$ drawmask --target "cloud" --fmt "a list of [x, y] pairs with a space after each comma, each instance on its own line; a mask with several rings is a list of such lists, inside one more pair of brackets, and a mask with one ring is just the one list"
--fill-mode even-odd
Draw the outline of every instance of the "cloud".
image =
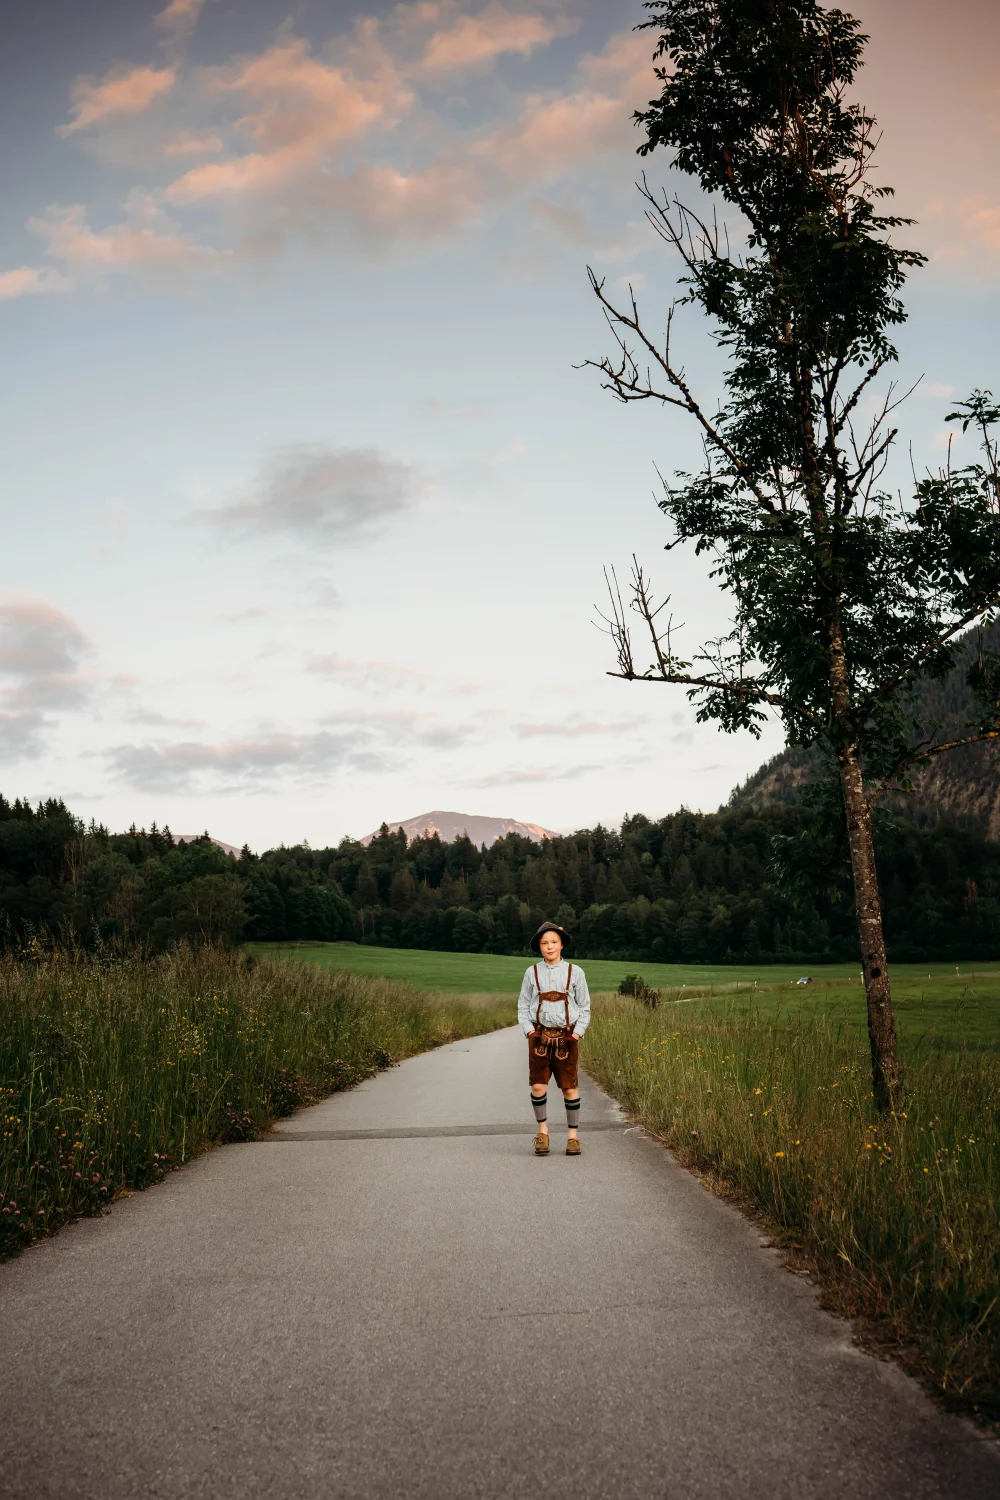
[[[141, 159], [182, 168], [163, 182], [132, 191], [122, 222], [94, 229], [84, 207], [55, 205], [29, 222], [46, 239], [52, 258], [69, 269], [192, 272], [271, 255], [288, 238], [303, 232], [319, 239], [342, 233], [377, 249], [396, 241], [448, 237], [576, 172], [592, 177], [598, 160], [632, 148], [631, 109], [648, 94], [652, 71], [648, 38], [616, 34], [599, 53], [580, 58], [569, 86], [519, 98], [512, 91], [486, 105], [476, 128], [457, 121], [426, 85], [505, 54], [522, 57], [578, 25], [552, 4], [521, 11], [494, 0], [471, 16], [451, 0], [397, 6], [387, 19], [362, 18], [321, 56], [286, 28], [267, 49], [220, 66], [121, 67], [98, 79], [77, 80], [73, 117], [62, 134], [117, 124], [125, 149], [136, 118], [162, 98], [170, 110], [169, 129], [157, 123], [158, 141], [141, 134]], [[571, 210], [536, 205], [533, 212], [564, 234], [586, 234], [586, 222]], [[160, 13], [165, 30], [197, 15], [197, 4], [176, 3]], [[33, 285], [31, 276], [10, 286]]]
[[462, 784], [471, 787], [510, 786], [543, 783], [576, 779], [594, 773], [607, 774], [607, 766], [595, 763], [570, 766], [561, 766], [557, 768], [517, 767], [469, 780]]
[[429, 713], [393, 709], [366, 715], [342, 716], [327, 724], [299, 732], [267, 731], [213, 742], [189, 739], [163, 744], [120, 744], [105, 752], [109, 770], [114, 779], [143, 790], [158, 792], [251, 791], [282, 784], [323, 785], [337, 772], [383, 773], [397, 768], [419, 749], [450, 750], [467, 742], [472, 732], [470, 726]]
[[302, 445], [283, 450], [266, 471], [252, 497], [232, 505], [197, 512], [191, 519], [208, 522], [226, 531], [249, 536], [285, 535], [303, 543], [329, 545], [364, 537], [413, 506], [422, 487], [412, 467], [388, 457], [373, 448], [334, 450], [319, 446]]
[[87, 695], [87, 684], [80, 671], [80, 661], [88, 649], [88, 641], [79, 626], [66, 614], [44, 601], [27, 596], [14, 595], [0, 600], [0, 752], [13, 759], [39, 750], [52, 713], [81, 706]]
[[220, 154], [224, 148], [224, 142], [219, 134], [186, 130], [181, 130], [164, 141], [161, 148], [162, 153], [165, 158], [185, 156], [199, 156]]
[[[633, 98], [631, 73], [622, 74], [606, 57], [607, 68], [586, 68], [587, 82], [583, 88], [553, 98], [542, 96], [528, 99], [517, 122], [500, 128], [472, 147], [470, 154], [484, 167], [498, 173], [507, 183], [536, 184], [561, 175], [610, 152], [628, 149], [633, 133], [630, 111], [624, 104]], [[646, 73], [651, 72], [648, 39], [641, 38]], [[638, 55], [641, 48], [634, 46], [629, 51]]]
[[227, 252], [216, 252], [198, 243], [179, 229], [147, 194], [135, 191], [125, 204], [125, 220], [102, 231], [91, 229], [83, 206], [52, 204], [44, 213], [29, 220], [27, 228], [46, 241], [46, 254], [76, 271], [97, 274], [125, 271], [154, 274], [187, 272], [194, 268], [216, 265], [227, 258]]
[[177, 71], [172, 67], [161, 68], [125, 65], [113, 69], [100, 80], [84, 76], [79, 77], [74, 84], [71, 95], [72, 100], [71, 119], [56, 132], [64, 137], [125, 117], [133, 118], [142, 114], [157, 100], [171, 92], [177, 80]]
[[429, 674], [422, 669], [382, 660], [353, 660], [330, 654], [314, 660], [307, 668], [310, 672], [352, 688], [381, 691], [391, 690], [398, 691], [413, 687], [423, 688], [430, 680]]
[[[177, 208], [214, 206], [224, 214], [238, 213], [241, 232], [247, 232], [247, 215], [267, 211], [267, 242], [298, 229], [350, 228], [371, 243], [448, 235], [533, 188], [632, 145], [631, 108], [646, 96], [652, 72], [649, 40], [625, 34], [579, 64], [579, 88], [525, 97], [516, 119], [473, 132], [459, 131], [413, 92], [428, 57], [455, 64], [509, 51], [525, 53], [544, 38], [567, 34], [577, 23], [511, 12], [497, 2], [475, 17], [462, 16], [434, 34], [419, 67], [395, 61], [374, 31], [363, 32], [364, 44], [344, 45], [339, 63], [315, 57], [304, 39], [285, 38], [262, 54], [204, 73], [205, 98], [235, 103], [242, 113], [213, 132], [229, 144], [223, 159], [199, 163], [165, 186], [162, 199]], [[403, 7], [424, 22], [454, 15], [454, 6]]]
[[632, 732], [644, 721], [637, 717], [614, 721], [587, 720], [571, 715], [564, 720], [553, 722], [527, 722], [515, 723], [512, 727], [515, 734], [520, 738], [533, 738], [562, 737], [568, 734], [574, 737], [626, 732]]
[[969, 215], [967, 222], [967, 233], [982, 247], [993, 250], [1000, 250], [1000, 207], [988, 206], [977, 210]]
[[24, 266], [0, 273], [0, 300], [11, 300], [25, 296], [65, 291], [71, 289], [73, 283], [54, 269]]
[[419, 72], [430, 74], [467, 70], [489, 64], [504, 53], [517, 53], [527, 58], [538, 46], [545, 45], [555, 38], [572, 34], [580, 26], [579, 18], [559, 17], [546, 18], [536, 14], [510, 12], [496, 0], [492, 0], [478, 15], [463, 15], [453, 24], [435, 33], [429, 40], [419, 64]]
[[142, 790], [158, 792], [177, 792], [207, 789], [224, 790], [250, 789], [273, 783], [278, 778], [311, 782], [342, 769], [375, 770], [382, 768], [381, 751], [354, 725], [340, 732], [325, 730], [298, 734], [274, 733], [254, 738], [233, 739], [214, 743], [182, 741], [164, 745], [120, 745], [107, 751], [108, 766], [115, 779]]
[[412, 96], [395, 70], [380, 70], [368, 79], [359, 78], [350, 67], [325, 62], [312, 56], [307, 41], [294, 38], [277, 44], [258, 57], [208, 72], [206, 86], [210, 95], [235, 98], [246, 106], [232, 128], [235, 139], [249, 142], [252, 149], [227, 160], [195, 167], [167, 187], [165, 196], [171, 203], [186, 204], [272, 193], [305, 176], [328, 171], [346, 146], [363, 138], [377, 125], [387, 125], [409, 106]]
[[173, 38], [179, 38], [188, 35], [195, 27], [206, 0], [171, 0], [155, 18], [154, 24], [158, 29], [167, 33]]

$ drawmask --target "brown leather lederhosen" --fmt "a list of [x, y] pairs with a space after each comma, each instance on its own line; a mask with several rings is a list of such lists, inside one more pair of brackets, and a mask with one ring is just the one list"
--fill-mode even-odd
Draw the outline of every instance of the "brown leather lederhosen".
[[[536, 1057], [548, 1057], [561, 1063], [566, 1062], [569, 1057], [568, 1039], [572, 1036], [572, 1028], [569, 1017], [569, 1000], [573, 964], [569, 962], [566, 990], [541, 992], [537, 968], [537, 964], [533, 966], [538, 1002], [536, 1009], [533, 1049]], [[565, 1010], [565, 1028], [542, 1027], [540, 1017], [542, 1003], [557, 1003], [561, 1001]]]

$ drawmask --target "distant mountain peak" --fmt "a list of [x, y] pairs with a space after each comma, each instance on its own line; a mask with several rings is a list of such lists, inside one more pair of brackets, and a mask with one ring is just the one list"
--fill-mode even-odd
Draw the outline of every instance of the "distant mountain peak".
[[[408, 843], [420, 837], [438, 835], [442, 842], [452, 842], [466, 834], [477, 848], [484, 844], [488, 847], [509, 833], [514, 833], [537, 842], [557, 836], [554, 832], [541, 826], [512, 819], [497, 818], [447, 811], [435, 810], [405, 821], [388, 823], [389, 832], [404, 831]], [[367, 847], [377, 835], [378, 830], [362, 838], [361, 843]]]
[[[223, 852], [237, 859], [242, 858], [242, 849], [222, 841], [209, 835], [210, 841]], [[196, 841], [206, 836], [205, 834], [187, 833], [189, 834], [171, 834], [175, 845]]]

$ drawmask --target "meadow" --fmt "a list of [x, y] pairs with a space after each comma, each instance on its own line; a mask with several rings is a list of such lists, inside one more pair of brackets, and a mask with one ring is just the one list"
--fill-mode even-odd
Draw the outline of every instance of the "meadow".
[[[348, 942], [316, 942], [248, 943], [247, 950], [268, 957], [301, 959], [313, 965], [360, 974], [377, 975], [442, 993], [477, 993], [506, 992], [516, 996], [528, 961], [526, 956], [449, 952], [372, 946]], [[674, 989], [684, 986], [725, 990], [763, 985], [791, 984], [807, 973], [816, 983], [857, 982], [861, 968], [857, 963], [821, 965], [688, 965], [635, 961], [583, 959], [591, 991], [614, 991], [626, 974], [638, 970], [655, 988]], [[893, 975], [909, 979], [955, 975], [955, 962], [893, 965]], [[995, 964], [976, 963], [975, 969], [1000, 969], [1000, 956]], [[974, 966], [961, 964], [958, 969], [971, 972]]]
[[129, 957], [113, 961], [35, 950], [27, 956], [0, 957], [0, 1255], [17, 1250], [77, 1215], [99, 1212], [121, 1192], [144, 1188], [216, 1142], [249, 1140], [295, 1107], [351, 1085], [400, 1059], [454, 1038], [485, 1032], [512, 1020], [512, 1007], [491, 997], [476, 1001], [424, 993], [381, 979], [272, 963], [214, 949], [186, 950], [151, 960]]
[[[865, 1001], [856, 965], [817, 966], [804, 971], [802, 966], [689, 966], [582, 959], [592, 994], [615, 991], [627, 973], [636, 972], [660, 992], [663, 1004], [753, 1006], [761, 1016], [785, 1005], [794, 997], [813, 1012], [848, 1013], [855, 1024], [864, 1025]], [[387, 978], [441, 994], [516, 997], [528, 959], [522, 956], [452, 953], [374, 947], [348, 943], [250, 944], [251, 951], [284, 962]], [[1000, 960], [985, 973], [952, 963], [892, 966], [892, 977], [898, 1027], [904, 1048], [911, 1039], [927, 1045], [956, 1045], [986, 1049], [1000, 1048]], [[807, 987], [795, 983], [806, 971], [814, 981]]]

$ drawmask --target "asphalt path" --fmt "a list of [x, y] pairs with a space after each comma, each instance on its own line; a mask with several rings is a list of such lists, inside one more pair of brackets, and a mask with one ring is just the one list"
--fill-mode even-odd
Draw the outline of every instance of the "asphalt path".
[[811, 1284], [785, 1271], [751, 1224], [701, 1187], [585, 1080], [580, 1158], [564, 1156], [561, 1100], [550, 1090], [554, 1152], [534, 1158], [523, 1039], [512, 1029], [431, 1052], [295, 1116], [266, 1141], [225, 1147], [0, 1267], [0, 1495], [19, 1499], [214, 1500], [493, 1500], [530, 1495], [545, 1500], [867, 1500], [998, 1500], [998, 1449], [964, 1421], [941, 1413], [913, 1381], [853, 1348], [847, 1327], [821, 1311]]

